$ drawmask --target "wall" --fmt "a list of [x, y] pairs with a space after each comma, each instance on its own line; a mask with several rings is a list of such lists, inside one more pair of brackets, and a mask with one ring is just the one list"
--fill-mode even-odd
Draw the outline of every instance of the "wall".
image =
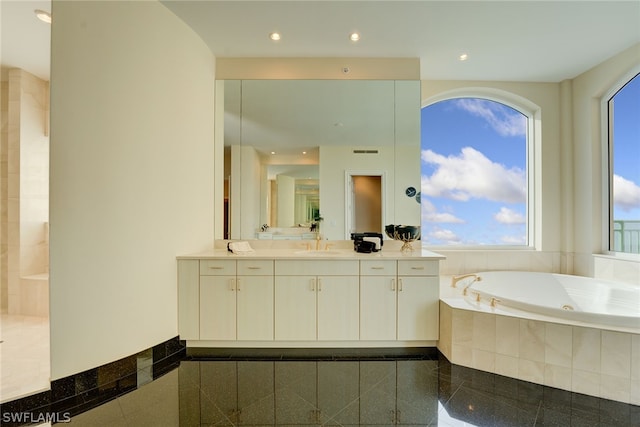
[[7, 242], [8, 230], [8, 81], [4, 75], [6, 70], [2, 69], [2, 79], [0, 82], [0, 313], [6, 313], [8, 310], [8, 240]]
[[527, 250], [512, 251], [471, 249], [462, 250], [442, 249], [437, 251], [449, 257], [442, 264], [443, 274], [455, 274], [492, 269], [514, 269], [568, 273], [640, 284], [640, 259], [633, 256], [611, 256], [604, 253], [603, 183], [607, 176], [603, 168], [602, 135], [600, 109], [601, 98], [625, 77], [630, 78], [632, 71], [640, 68], [640, 43], [616, 55], [574, 79], [556, 83], [489, 82], [467, 81], [422, 81], [422, 98], [423, 106], [441, 99], [463, 93], [475, 93], [482, 96], [495, 97], [518, 104], [529, 102], [540, 109], [539, 125], [540, 143], [534, 157], [536, 181], [535, 251]]
[[176, 255], [211, 247], [213, 240], [213, 127], [214, 59], [206, 45], [184, 24], [158, 2], [53, 2], [51, 94], [51, 276], [51, 345], [52, 379], [58, 379], [135, 353], [177, 335]]
[[607, 242], [603, 231], [608, 220], [604, 214], [603, 207], [607, 205], [603, 188], [608, 173], [603, 166], [603, 146], [601, 114], [601, 103], [606, 94], [625, 78], [630, 80], [632, 72], [640, 72], [640, 44], [639, 43], [575, 78], [572, 82], [571, 100], [573, 107], [573, 135], [572, 154], [574, 159], [573, 178], [575, 189], [573, 196], [575, 211], [573, 226], [575, 241], [575, 270], [577, 274], [607, 278], [612, 278], [640, 283], [640, 258], [636, 257], [626, 259], [613, 257], [596, 256], [592, 254], [601, 254], [606, 250]]
[[372, 147], [378, 150], [378, 154], [354, 154], [353, 149], [363, 147], [321, 146], [319, 166], [320, 196], [321, 203], [320, 212], [324, 220], [321, 226], [323, 237], [330, 240], [345, 240], [345, 171], [349, 170], [357, 173], [364, 172], [384, 172], [383, 185], [383, 196], [385, 200], [383, 211], [383, 221], [387, 224], [394, 223], [394, 146]]
[[[3, 110], [2, 153], [3, 160], [2, 175], [2, 300], [2, 310], [13, 314], [44, 315], [48, 312], [48, 298], [46, 281], [38, 281], [34, 287], [25, 277], [48, 272], [49, 156], [48, 117], [48, 83], [29, 73], [19, 69], [10, 69], [3, 72], [8, 78], [3, 84]], [[36, 306], [41, 309], [32, 311]]]

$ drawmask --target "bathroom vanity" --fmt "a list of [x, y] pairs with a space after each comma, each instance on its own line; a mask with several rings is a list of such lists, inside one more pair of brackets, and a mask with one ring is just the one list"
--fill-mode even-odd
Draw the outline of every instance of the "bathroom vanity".
[[221, 249], [178, 257], [179, 335], [191, 347], [412, 347], [435, 346], [438, 336], [439, 282], [439, 260], [445, 257], [431, 252], [418, 250], [408, 253], [385, 249], [377, 253], [361, 254], [348, 249], [314, 250], [269, 248], [256, 251], [246, 255], [237, 255]]

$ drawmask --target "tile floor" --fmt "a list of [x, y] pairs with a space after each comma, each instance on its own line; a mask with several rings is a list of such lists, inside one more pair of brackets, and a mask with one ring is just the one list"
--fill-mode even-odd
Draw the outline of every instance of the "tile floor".
[[0, 318], [0, 367], [0, 403], [44, 390], [49, 389], [50, 385], [50, 360], [49, 319], [44, 317], [2, 314]]
[[348, 358], [307, 360], [185, 360], [175, 369], [152, 382], [71, 419], [72, 426], [282, 426], [384, 426], [401, 425], [424, 426], [602, 426], [619, 427], [640, 425], [640, 407], [577, 394], [453, 365], [438, 355], [422, 359], [401, 359], [369, 358], [354, 360]]

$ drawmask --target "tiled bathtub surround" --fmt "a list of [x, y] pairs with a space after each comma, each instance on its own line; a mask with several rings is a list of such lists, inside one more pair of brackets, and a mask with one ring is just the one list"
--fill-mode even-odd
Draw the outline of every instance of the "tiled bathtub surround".
[[640, 334], [613, 331], [587, 327], [513, 317], [488, 311], [483, 312], [466, 309], [463, 305], [457, 306], [455, 300], [440, 301], [440, 339], [438, 348], [452, 363], [552, 387], [640, 406]]

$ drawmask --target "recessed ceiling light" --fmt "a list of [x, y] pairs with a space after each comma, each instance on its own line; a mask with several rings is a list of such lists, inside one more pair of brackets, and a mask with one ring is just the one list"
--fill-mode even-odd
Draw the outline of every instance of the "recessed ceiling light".
[[277, 153], [275, 151], [271, 151], [271, 154], [274, 155]]
[[273, 32], [269, 34], [269, 38], [274, 41], [278, 41], [282, 38], [281, 37], [280, 33], [276, 32]]
[[463, 53], [459, 55], [459, 60], [462, 61], [466, 61], [469, 57], [470, 56], [466, 53]]
[[51, 24], [52, 20], [51, 15], [50, 13], [39, 9], [35, 9], [34, 12], [38, 19], [39, 19], [44, 22]]
[[350, 34], [349, 37], [350, 40], [355, 42], [360, 40], [360, 34], [356, 32], [354, 32]]
[[308, 153], [305, 151], [303, 151], [302, 154], [305, 155]]

